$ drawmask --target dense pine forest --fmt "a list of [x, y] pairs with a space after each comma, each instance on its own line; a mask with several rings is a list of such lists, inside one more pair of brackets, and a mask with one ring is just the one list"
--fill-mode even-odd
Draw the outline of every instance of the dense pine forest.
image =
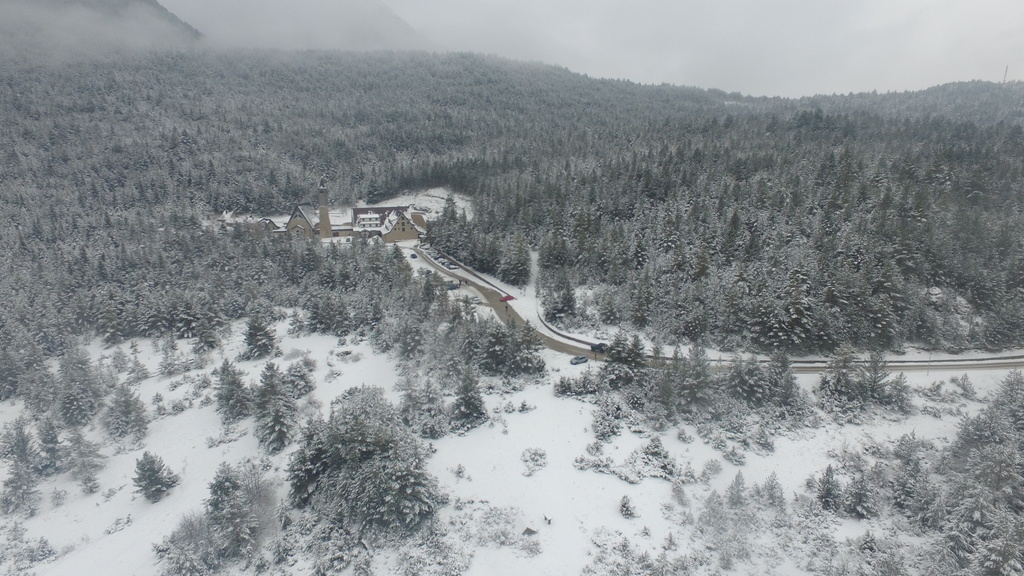
[[[256, 572], [307, 557], [311, 573], [370, 572], [372, 554], [414, 534], [419, 551], [401, 553], [404, 573], [463, 573], [436, 517], [451, 501], [427, 466], [433, 444], [521, 416], [537, 406], [493, 403], [547, 370], [530, 329], [478, 318], [468, 300], [453, 301], [437, 276], [416, 275], [399, 249], [361, 240], [342, 247], [214, 223], [218, 213], [277, 215], [313, 198], [325, 173], [332, 204], [383, 200], [404, 191], [443, 187], [472, 200], [471, 219], [451, 202], [429, 226], [430, 241], [472, 267], [516, 285], [528, 284], [535, 252], [546, 321], [575, 331], [620, 326], [600, 367], [553, 377], [553, 395], [593, 403], [586, 453], [574, 459], [574, 470], [618, 476], [632, 485], [647, 477], [671, 481], [676, 523], [701, 535], [692, 552], [669, 541], [655, 560], [635, 551], [627, 539], [597, 550], [584, 573], [691, 573], [766, 560], [751, 542], [763, 531], [815, 573], [938, 574], [1020, 573], [1022, 377], [1012, 374], [990, 389], [984, 409], [967, 375], [920, 390], [886, 371], [885, 354], [912, 345], [935, 351], [998, 350], [1024, 345], [1024, 178], [1024, 84], [959, 83], [915, 93], [836, 95], [799, 99], [753, 98], [711, 90], [593, 79], [554, 67], [465, 54], [223, 53], [181, 51], [39, 61], [15, 56], [0, 60], [0, 234], [8, 252], [0, 283], [0, 399], [21, 401], [24, 414], [3, 427], [0, 455], [9, 465], [0, 500], [6, 518], [31, 517], [40, 506], [39, 484], [67, 473], [86, 495], [96, 494], [103, 456], [85, 433], [130, 452], [163, 419], [214, 404], [224, 429], [208, 450], [239, 439], [236, 427], [250, 418], [261, 457], [278, 458], [278, 467], [226, 462], [216, 470], [202, 512], [190, 514], [153, 550], [167, 574], [209, 574], [237, 562]], [[789, 499], [774, 474], [749, 488], [740, 472], [724, 496], [706, 487], [723, 465], [715, 458], [698, 473], [669, 454], [658, 435], [693, 444], [687, 426], [731, 467], [774, 453], [777, 438], [874, 419], [899, 422], [925, 414], [962, 417], [954, 439], [941, 448], [912, 434], [845, 450], [807, 480], [805, 494]], [[311, 400], [316, 359], [278, 350], [272, 326], [286, 320], [292, 337], [317, 333], [370, 345], [398, 365], [400, 404], [393, 406], [379, 389], [351, 384], [323, 416]], [[154, 505], [183, 480], [148, 449], [136, 463], [136, 491]], [[838, 516], [854, 522], [882, 518], [921, 540], [910, 545], [868, 530], [856, 543], [837, 544], [823, 526]], [[136, 339], [151, 338], [171, 400], [154, 397], [150, 411], [135, 390], [151, 377], [141, 363]], [[788, 356], [807, 352], [832, 356], [811, 397], [797, 384]], [[620, 466], [604, 450], [627, 431], [650, 435]], [[232, 321], [246, 319], [242, 355], [223, 356]], [[115, 352], [93, 364], [81, 345], [97, 336]], [[704, 347], [737, 352], [727, 369], [714, 372]], [[531, 448], [521, 456], [531, 475], [548, 464], [544, 450]], [[641, 334], [667, 351], [691, 343], [687, 351], [649, 359]], [[256, 383], [247, 385], [239, 365], [265, 361]], [[39, 540], [25, 566], [54, 557]], [[624, 495], [617, 513], [631, 521], [637, 511]], [[287, 502], [275, 503], [270, 485], [287, 484]], [[872, 572], [837, 569], [845, 554], [849, 566], [875, 566]], [[768, 363], [740, 357], [753, 351], [771, 355]], [[685, 518], [699, 494], [703, 513]], [[460, 462], [452, 478], [471, 482]], [[209, 370], [219, 348], [224, 362]]]
[[473, 198], [476, 218], [467, 223], [451, 210], [432, 227], [434, 241], [476, 268], [521, 282], [523, 245], [540, 251], [542, 292], [549, 319], [567, 325], [610, 323], [633, 327], [664, 343], [699, 342], [736, 350], [828, 352], [845, 343], [862, 349], [895, 350], [909, 343], [946, 350], [1007, 348], [1024, 341], [1024, 255], [1020, 236], [1024, 109], [1021, 84], [961, 83], [908, 94], [828, 96], [791, 100], [586, 78], [563, 69], [472, 55], [180, 52], [42, 64], [14, 58], [2, 62], [0, 149], [3, 241], [11, 249], [2, 280], [2, 337], [15, 365], [65, 349], [78, 336], [98, 334], [112, 340], [143, 334], [203, 332], [256, 306], [301, 304], [302, 286], [315, 271], [309, 247], [245, 234], [217, 235], [202, 224], [221, 210], [258, 214], [281, 213], [312, 197], [314, 182], [326, 171], [333, 203], [383, 199], [402, 190], [442, 185]]

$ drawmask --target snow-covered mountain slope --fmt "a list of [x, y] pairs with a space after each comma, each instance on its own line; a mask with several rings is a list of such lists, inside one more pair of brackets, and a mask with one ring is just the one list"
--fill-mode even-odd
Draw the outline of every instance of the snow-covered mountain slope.
[[[428, 543], [415, 538], [392, 549], [377, 550], [370, 563], [374, 573], [407, 573], [416, 560], [427, 563], [428, 571], [484, 575], [613, 573], [612, 565], [661, 557], [688, 562], [701, 574], [719, 565], [703, 513], [717, 495], [727, 494], [739, 471], [749, 488], [775, 473], [789, 506], [785, 528], [772, 524], [768, 511], [750, 511], [749, 526], [763, 529], [737, 536], [747, 554], [729, 560], [741, 574], [811, 574], [821, 555], [870, 530], [880, 534], [895, 530], [890, 520], [839, 520], [832, 517], [804, 517], [808, 480], [829, 464], [863, 451], [870, 453], [910, 432], [941, 447], [955, 436], [959, 414], [974, 412], [985, 404], [949, 393], [943, 400], [926, 389], [949, 374], [913, 375], [915, 412], [905, 419], [869, 414], [861, 424], [840, 425], [823, 416], [812, 419], [812, 426], [781, 433], [770, 452], [750, 453], [742, 467], [723, 460], [721, 452], [698, 439], [693, 426], [657, 432], [634, 426], [595, 449], [592, 403], [554, 396], [552, 381], [587, 371], [587, 366], [570, 366], [566, 356], [544, 351], [548, 375], [530, 382], [487, 381], [489, 422], [466, 433], [434, 440], [428, 467], [451, 500], [439, 513], [441, 536]], [[141, 442], [113, 443], [97, 420], [84, 435], [101, 446], [104, 467], [97, 474], [98, 490], [86, 495], [68, 471], [42, 480], [37, 511], [30, 517], [18, 512], [1, 517], [6, 538], [0, 560], [6, 573], [58, 575], [104, 574], [114, 576], [160, 573], [153, 547], [171, 533], [184, 515], [201, 510], [218, 465], [253, 459], [263, 468], [283, 503], [289, 450], [269, 457], [253, 438], [251, 418], [225, 428], [216, 410], [207, 376], [225, 359], [234, 360], [241, 354], [243, 325], [235, 325], [222, 350], [215, 351], [205, 367], [172, 376], [156, 375], [168, 356], [166, 346], [144, 341], [108, 349], [96, 343], [87, 348], [95, 365], [112, 367], [116, 357], [135, 357], [152, 374], [134, 386], [153, 421]], [[300, 414], [327, 413], [331, 400], [353, 385], [381, 386], [392, 403], [398, 402], [396, 361], [361, 342], [347, 342], [321, 335], [290, 336], [283, 321], [276, 325], [282, 355], [271, 360], [283, 366], [306, 355], [315, 361], [315, 390], [300, 402]], [[152, 504], [134, 491], [135, 462], [146, 450], [160, 457], [181, 480], [161, 501]], [[694, 476], [681, 486], [658, 476], [645, 454], [656, 438], [674, 467]], [[971, 376], [982, 399], [996, 386], [1003, 374], [990, 371]], [[26, 411], [20, 400], [0, 406], [0, 419], [7, 425]], [[237, 362], [249, 383], [255, 382], [267, 360]], [[311, 574], [309, 559], [297, 558], [277, 572], [291, 574]], [[623, 498], [628, 499], [633, 517], [623, 516]], [[801, 386], [810, 390], [815, 378], [802, 376]], [[4, 462], [0, 476], [8, 478], [10, 466]]]

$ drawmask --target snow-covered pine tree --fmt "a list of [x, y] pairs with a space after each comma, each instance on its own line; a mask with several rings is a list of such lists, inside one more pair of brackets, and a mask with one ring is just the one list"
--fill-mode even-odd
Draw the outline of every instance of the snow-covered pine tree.
[[486, 405], [479, 387], [478, 379], [471, 369], [466, 369], [460, 377], [456, 389], [456, 397], [451, 407], [451, 418], [452, 426], [457, 430], [469, 430], [479, 425], [487, 420], [487, 414]]
[[844, 509], [846, 513], [855, 518], [860, 519], [872, 518], [878, 515], [878, 505], [876, 491], [867, 473], [862, 472], [858, 474], [844, 491]]
[[39, 470], [41, 475], [48, 476], [61, 472], [64, 468], [64, 447], [60, 437], [60, 427], [52, 417], [41, 420], [37, 425], [37, 434], [39, 441]]
[[3, 491], [0, 498], [5, 513], [25, 512], [32, 516], [39, 499], [37, 487], [39, 480], [39, 451], [37, 443], [32, 436], [27, 418], [23, 416], [16, 419], [5, 427], [0, 448], [0, 455], [9, 462], [9, 473], [3, 484]]
[[745, 360], [739, 356], [735, 356], [731, 362], [726, 377], [727, 389], [732, 396], [744, 402], [749, 406], [756, 407], [762, 406], [768, 402], [770, 397], [769, 381], [755, 358], [751, 357]]
[[317, 490], [319, 482], [331, 469], [330, 455], [332, 451], [327, 439], [328, 425], [323, 419], [318, 416], [309, 420], [300, 432], [297, 448], [291, 455], [288, 467], [288, 476], [290, 488], [289, 498], [293, 505], [300, 507], [305, 506]]
[[[384, 399], [382, 389], [361, 387], [348, 390], [333, 403], [330, 421], [325, 426], [317, 425], [304, 431], [302, 442], [288, 469], [292, 500], [301, 505], [314, 504], [353, 530], [409, 530], [430, 516], [444, 500], [437, 487], [435, 479], [425, 470], [425, 455], [419, 442], [401, 422], [395, 409]], [[321, 493], [324, 498], [312, 498], [324, 484], [332, 489]]]
[[623, 518], [630, 519], [634, 519], [638, 517], [638, 514], [631, 500], [628, 495], [624, 495], [620, 500], [619, 507], [619, 511]]
[[403, 391], [402, 400], [399, 406], [399, 413], [404, 423], [412, 429], [422, 438], [435, 439], [445, 436], [450, 430], [450, 417], [444, 402], [444, 392], [439, 384], [431, 378], [426, 378], [421, 381], [406, 380], [402, 385]]
[[99, 487], [96, 476], [97, 472], [103, 468], [102, 461], [103, 457], [99, 450], [98, 444], [88, 441], [79, 430], [74, 430], [68, 435], [66, 458], [66, 468], [71, 471], [72, 478], [78, 481], [84, 494], [90, 494], [95, 493]]
[[773, 471], [757, 489], [756, 492], [764, 505], [779, 511], [784, 511], [786, 507], [786, 500], [785, 493], [778, 479], [777, 474]]
[[214, 371], [215, 379], [214, 392], [217, 403], [217, 409], [225, 423], [231, 423], [246, 417], [250, 415], [251, 409], [252, 395], [242, 378], [242, 372], [226, 358], [220, 367]]
[[837, 350], [826, 371], [821, 374], [817, 391], [822, 409], [828, 412], [846, 414], [858, 411], [863, 407], [866, 397], [862, 384], [856, 377], [856, 368], [853, 348], [842, 346]]
[[726, 503], [729, 508], [736, 509], [745, 507], [747, 502], [747, 490], [742, 471], [738, 471], [734, 479], [727, 488], [725, 497]]
[[682, 378], [677, 384], [677, 397], [680, 404], [680, 410], [691, 412], [707, 404], [711, 399], [714, 380], [711, 372], [709, 359], [704, 348], [699, 345], [692, 345], [688, 354], [682, 362]]
[[835, 476], [835, 470], [830, 463], [826, 468], [822, 478], [818, 481], [817, 500], [825, 511], [837, 512], [842, 509], [843, 499], [843, 491], [840, 482]]
[[25, 512], [29, 516], [33, 515], [40, 499], [38, 487], [39, 479], [33, 464], [19, 460], [15, 460], [10, 465], [7, 478], [3, 481], [3, 490], [0, 494], [0, 502], [5, 513]]
[[259, 532], [259, 522], [250, 506], [245, 502], [242, 481], [238, 471], [227, 463], [221, 463], [208, 487], [210, 497], [205, 501], [207, 513], [216, 544], [217, 553], [220, 558], [227, 560], [238, 557], [248, 549], [255, 549]]
[[293, 398], [298, 399], [312, 391], [315, 387], [313, 376], [313, 372], [316, 367], [316, 361], [307, 354], [304, 354], [301, 359], [289, 365], [282, 376], [282, 384], [284, 388]]
[[497, 277], [503, 281], [516, 286], [524, 286], [529, 282], [531, 267], [531, 262], [529, 250], [525, 237], [521, 232], [517, 232], [513, 239], [510, 247], [502, 255], [501, 262], [497, 271]]
[[271, 355], [277, 350], [277, 342], [273, 327], [262, 315], [257, 314], [250, 317], [247, 323], [244, 341], [246, 348], [242, 355], [243, 359], [256, 359], [266, 357]]
[[143, 401], [126, 385], [119, 385], [115, 389], [108, 402], [107, 411], [103, 419], [104, 425], [111, 436], [115, 439], [119, 440], [131, 435], [137, 440], [141, 440], [145, 436], [149, 421]]
[[619, 332], [613, 338], [608, 347], [606, 361], [601, 368], [601, 377], [609, 389], [616, 390], [630, 386], [642, 378], [646, 367], [646, 359], [644, 355], [644, 347], [638, 336], [634, 334], [630, 339], [624, 332]]
[[151, 502], [157, 502], [172, 488], [178, 484], [180, 478], [166, 466], [161, 458], [146, 451], [136, 462], [135, 475], [132, 480], [138, 492]]
[[102, 392], [96, 373], [89, 361], [88, 355], [82, 350], [77, 348], [72, 348], [60, 359], [58, 372], [60, 387], [57, 405], [62, 420], [68, 427], [80, 427], [89, 423], [101, 406]]
[[784, 407], [796, 407], [800, 402], [800, 394], [789, 358], [784, 352], [776, 351], [770, 357], [769, 363], [764, 372], [764, 376], [767, 383], [769, 401], [776, 405]]
[[279, 452], [291, 442], [294, 432], [296, 408], [294, 399], [282, 382], [283, 376], [274, 363], [268, 363], [261, 374], [261, 381], [254, 394], [253, 405], [253, 414], [255, 419], [256, 435], [260, 443], [272, 454]]

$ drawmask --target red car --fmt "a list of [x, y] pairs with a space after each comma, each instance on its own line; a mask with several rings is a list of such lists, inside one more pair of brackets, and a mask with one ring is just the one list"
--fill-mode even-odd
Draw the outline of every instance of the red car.
[[502, 302], [507, 302], [515, 299], [515, 297], [510, 295], [507, 295], [499, 299]]

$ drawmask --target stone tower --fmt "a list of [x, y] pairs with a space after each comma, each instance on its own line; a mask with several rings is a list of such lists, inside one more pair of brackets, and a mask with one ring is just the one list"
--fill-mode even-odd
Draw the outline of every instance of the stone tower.
[[318, 233], [320, 238], [330, 238], [332, 235], [332, 229], [330, 221], [328, 203], [327, 179], [326, 174], [320, 179], [318, 194], [319, 221], [318, 228]]

